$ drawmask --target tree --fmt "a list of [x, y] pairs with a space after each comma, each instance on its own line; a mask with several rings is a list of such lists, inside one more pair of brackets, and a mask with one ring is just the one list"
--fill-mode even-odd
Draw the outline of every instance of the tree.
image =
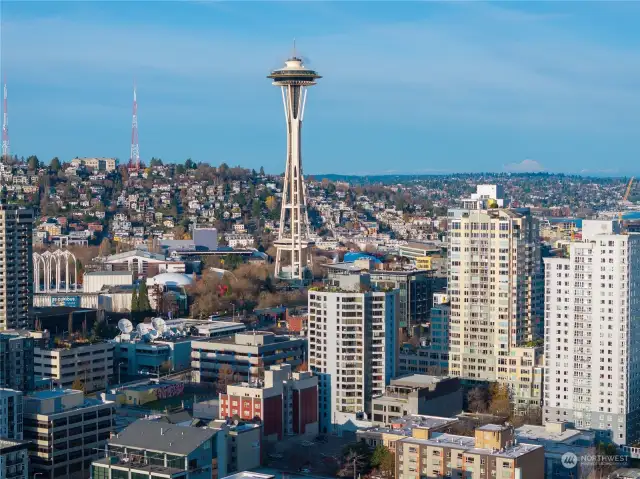
[[227, 386], [234, 383], [237, 377], [237, 375], [234, 370], [232, 366], [228, 364], [222, 364], [218, 370], [218, 378], [217, 383], [218, 391], [222, 393], [226, 393]]
[[37, 171], [40, 165], [38, 158], [34, 154], [33, 156], [29, 156], [27, 160], [27, 164], [28, 170], [33, 171]]
[[71, 388], [78, 391], [83, 391], [84, 393], [85, 388], [84, 384], [82, 380], [76, 377], [73, 382]]
[[61, 164], [59, 159], [57, 158], [59, 157], [54, 157], [51, 161], [49, 167], [50, 170], [56, 173], [61, 170]]
[[190, 158], [188, 158], [185, 162], [185, 168], [188, 169], [196, 169], [197, 167], [196, 163]]
[[164, 292], [164, 287], [160, 284], [154, 284], [151, 289], [151, 295], [154, 300], [156, 312], [161, 313], [165, 313], [163, 300]]
[[304, 372], [309, 371], [308, 363], [305, 361], [296, 367], [295, 370], [297, 372]]
[[139, 311], [144, 312], [151, 310], [146, 282], [143, 280], [140, 284], [138, 294], [138, 305]]
[[132, 293], [131, 306], [130, 311], [133, 312], [137, 312], [140, 310], [139, 307], [139, 298], [137, 288], [134, 286]]
[[487, 411], [489, 397], [487, 389], [482, 387], [473, 387], [469, 392], [467, 396], [468, 402], [468, 407], [470, 411], [478, 413], [483, 413]]
[[101, 241], [99, 249], [99, 256], [101, 257], [105, 257], [111, 254], [111, 244], [110, 240], [106, 237]]
[[374, 449], [370, 462], [370, 466], [378, 470], [383, 477], [393, 477], [395, 469], [395, 457], [388, 448], [381, 444]]
[[492, 383], [490, 390], [490, 397], [489, 410], [492, 414], [509, 416], [510, 412], [510, 395], [508, 386], [504, 384]]
[[261, 166], [259, 172], [260, 176], [265, 176], [265, 172], [263, 166]]
[[269, 196], [265, 201], [265, 203], [267, 207], [270, 211], [273, 211], [277, 206], [277, 201], [275, 197], [273, 196]]

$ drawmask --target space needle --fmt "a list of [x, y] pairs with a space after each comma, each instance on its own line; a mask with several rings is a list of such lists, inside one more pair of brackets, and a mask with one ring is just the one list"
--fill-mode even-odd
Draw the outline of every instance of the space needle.
[[285, 67], [273, 71], [267, 77], [273, 80], [273, 85], [281, 87], [287, 130], [287, 155], [278, 238], [275, 244], [277, 250], [275, 270], [276, 277], [303, 282], [311, 277], [310, 269], [312, 262], [311, 249], [315, 242], [310, 240], [305, 187], [302, 170], [301, 140], [301, 131], [308, 87], [313, 86], [321, 76], [316, 72], [305, 67], [301, 58], [295, 54], [295, 43], [293, 55], [285, 63]]

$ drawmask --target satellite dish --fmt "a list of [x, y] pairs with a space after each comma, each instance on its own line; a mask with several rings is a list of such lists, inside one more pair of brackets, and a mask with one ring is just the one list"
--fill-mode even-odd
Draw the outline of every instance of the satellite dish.
[[162, 318], [158, 317], [153, 319], [152, 322], [153, 327], [157, 330], [160, 334], [164, 332], [166, 328], [166, 324], [164, 320]]
[[133, 326], [131, 322], [127, 319], [120, 319], [118, 323], [118, 328], [121, 332], [122, 333], [126, 334], [130, 333], [133, 329]]
[[184, 328], [184, 324], [182, 323], [180, 323], [176, 325], [176, 327], [177, 331], [182, 332]]
[[140, 336], [143, 336], [149, 332], [152, 328], [147, 324], [143, 323], [139, 323], [136, 328], [136, 330]]
[[160, 334], [157, 330], [153, 329], [148, 332], [148, 334], [151, 341], [152, 339], [152, 341], [156, 339], [160, 336]]

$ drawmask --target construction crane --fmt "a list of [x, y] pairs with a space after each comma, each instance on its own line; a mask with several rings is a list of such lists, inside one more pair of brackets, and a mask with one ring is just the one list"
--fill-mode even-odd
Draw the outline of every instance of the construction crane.
[[[635, 177], [631, 177], [631, 178], [628, 184], [624, 195], [621, 203], [623, 204], [627, 202], [630, 195]], [[622, 223], [623, 219], [623, 214], [621, 210], [619, 213], [619, 222]]]

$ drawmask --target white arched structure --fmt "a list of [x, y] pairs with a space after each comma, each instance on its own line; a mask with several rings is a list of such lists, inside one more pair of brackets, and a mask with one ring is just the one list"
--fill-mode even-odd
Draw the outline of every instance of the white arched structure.
[[[78, 278], [77, 261], [73, 253], [67, 250], [60, 249], [53, 252], [49, 251], [42, 253], [33, 253], [34, 283], [34, 293], [55, 292], [67, 292], [72, 291], [71, 286], [71, 278], [73, 277], [74, 290], [77, 289]], [[62, 286], [63, 280], [64, 273], [64, 286]], [[71, 261], [73, 263], [71, 268]]]

